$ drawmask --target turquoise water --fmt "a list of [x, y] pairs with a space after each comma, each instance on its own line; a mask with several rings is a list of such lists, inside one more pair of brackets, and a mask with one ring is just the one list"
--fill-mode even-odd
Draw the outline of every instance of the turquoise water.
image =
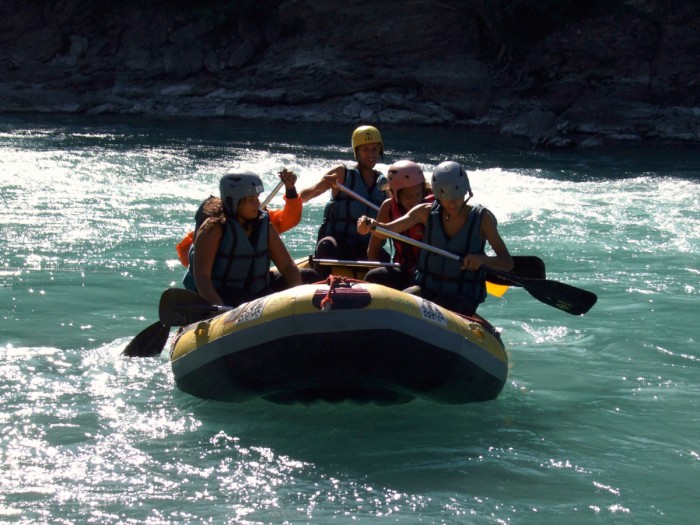
[[[438, 406], [419, 401], [391, 408], [345, 404], [287, 408], [260, 401], [231, 405], [197, 399], [176, 390], [167, 358], [127, 359], [119, 355], [131, 338], [157, 318], [157, 302], [163, 289], [179, 284], [182, 274], [173, 246], [190, 227], [197, 204], [216, 189], [221, 171], [234, 164], [254, 167], [271, 189], [282, 166], [298, 172], [302, 188], [338, 162], [349, 162], [350, 128], [214, 122], [162, 123], [132, 120], [89, 120], [42, 117], [0, 118], [0, 419], [0, 523], [178, 523], [406, 523], [487, 524], [692, 523], [700, 510], [697, 487], [700, 478], [700, 327], [700, 161], [695, 151], [645, 148], [547, 153], [529, 151], [516, 144], [447, 131], [382, 127], [388, 154], [385, 162], [412, 157], [428, 170], [447, 158], [467, 164], [476, 198], [495, 213], [512, 254], [539, 255], [547, 264], [548, 277], [596, 292], [600, 301], [585, 317], [574, 317], [539, 302], [520, 289], [510, 289], [501, 300], [491, 296], [479, 312], [500, 329], [510, 357], [510, 378], [497, 401], [463, 406]], [[301, 225], [282, 236], [295, 257], [309, 255], [325, 197], [307, 205]]]

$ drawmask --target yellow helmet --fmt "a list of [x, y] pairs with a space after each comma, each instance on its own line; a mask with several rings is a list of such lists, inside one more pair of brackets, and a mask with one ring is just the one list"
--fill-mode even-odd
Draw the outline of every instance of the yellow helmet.
[[378, 143], [380, 146], [380, 154], [383, 154], [383, 141], [379, 130], [373, 126], [360, 126], [352, 133], [352, 147], [355, 158], [357, 160], [356, 148], [361, 145], [373, 143]]

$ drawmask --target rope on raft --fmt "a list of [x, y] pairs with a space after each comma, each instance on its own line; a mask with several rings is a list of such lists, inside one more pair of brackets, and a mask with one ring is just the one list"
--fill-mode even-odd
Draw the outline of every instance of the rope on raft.
[[333, 296], [336, 290], [341, 287], [350, 288], [355, 284], [365, 282], [361, 280], [340, 276], [331, 275], [324, 281], [320, 281], [321, 284], [328, 284], [329, 288], [327, 293], [320, 303], [321, 311], [323, 312], [327, 312], [331, 310], [333, 306]]

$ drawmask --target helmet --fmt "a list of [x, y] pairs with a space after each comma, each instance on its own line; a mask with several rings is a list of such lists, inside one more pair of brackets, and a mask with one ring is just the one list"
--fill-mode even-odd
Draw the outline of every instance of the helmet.
[[383, 141], [380, 132], [376, 127], [370, 126], [360, 126], [352, 133], [352, 147], [355, 158], [357, 158], [356, 149], [359, 146], [372, 143], [379, 143], [380, 147], [380, 154], [383, 154]]
[[220, 194], [224, 209], [227, 213], [231, 215], [235, 214], [239, 201], [249, 195], [257, 195], [264, 191], [263, 184], [259, 176], [250, 171], [235, 171], [224, 174], [220, 181]]
[[452, 161], [446, 161], [439, 164], [433, 172], [431, 184], [436, 200], [452, 200], [460, 198], [467, 194], [471, 197], [472, 193], [467, 173], [459, 163]]
[[401, 160], [396, 162], [389, 167], [387, 177], [389, 186], [396, 197], [397, 192], [401, 189], [417, 185], [425, 182], [425, 178], [422, 169], [415, 162], [408, 160]]

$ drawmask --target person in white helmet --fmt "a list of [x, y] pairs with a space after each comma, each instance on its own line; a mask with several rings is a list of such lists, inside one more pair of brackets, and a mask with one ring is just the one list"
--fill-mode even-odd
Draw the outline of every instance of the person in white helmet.
[[[217, 209], [206, 210], [207, 217], [196, 232], [193, 246], [189, 253], [190, 265], [183, 281], [186, 288], [197, 292], [214, 304], [235, 306], [285, 288], [302, 284], [301, 274], [275, 229], [271, 227], [268, 214], [260, 209], [259, 195], [264, 189], [260, 177], [250, 171], [229, 172], [220, 179], [220, 200], [212, 200], [212, 206]], [[270, 272], [271, 260], [277, 266], [277, 272]]]
[[[372, 126], [359, 126], [352, 134], [351, 143], [357, 166], [349, 169], [342, 165], [336, 167], [327, 172], [317, 184], [301, 190], [300, 195], [304, 203], [331, 190], [331, 197], [325, 208], [323, 222], [319, 228], [315, 256], [319, 258], [355, 260], [365, 260], [367, 255], [368, 239], [358, 234], [355, 221], [362, 215], [375, 216], [374, 210], [368, 205], [340, 190], [337, 185], [341, 184], [366, 200], [379, 207], [387, 196], [383, 189], [386, 179], [382, 173], [375, 169], [376, 164], [383, 156], [384, 149], [382, 137], [377, 128]], [[380, 260], [389, 261], [389, 252], [382, 251]]]
[[[422, 242], [461, 256], [460, 262], [423, 249], [420, 252], [413, 280], [413, 285], [404, 291], [418, 295], [464, 315], [473, 315], [478, 307], [486, 298], [485, 267], [509, 272], [513, 267], [513, 260], [498, 230], [495, 216], [487, 208], [467, 203], [473, 195], [467, 174], [458, 162], [448, 161], [439, 164], [433, 172], [431, 181], [435, 202], [420, 204], [398, 219], [387, 223], [382, 223], [365, 216], [358, 220], [357, 226], [359, 233], [367, 234], [376, 226], [398, 233], [420, 224], [426, 226]], [[496, 255], [487, 255], [484, 249], [487, 241]], [[378, 231], [372, 235], [381, 235]]]
[[[284, 169], [279, 172], [279, 178], [285, 185], [284, 206], [280, 209], [271, 209], [267, 207], [263, 210], [268, 213], [272, 227], [280, 234], [285, 232], [298, 225], [302, 216], [302, 200], [297, 192], [296, 185], [297, 175], [292, 171]], [[180, 262], [186, 269], [189, 265], [189, 252], [194, 241], [195, 230], [188, 232], [176, 246], [176, 251]], [[206, 218], [205, 209], [221, 209], [220, 197], [210, 196], [202, 202], [195, 215], [196, 228]]]
[[[433, 202], [433, 195], [429, 184], [426, 180], [422, 168], [416, 163], [409, 160], [400, 160], [389, 166], [387, 175], [390, 197], [383, 202], [377, 214], [376, 221], [383, 223], [387, 223], [399, 218], [419, 204]], [[374, 268], [367, 273], [364, 279], [369, 282], [377, 283], [396, 289], [403, 289], [409, 286], [418, 260], [419, 248], [401, 241], [393, 240], [395, 250], [393, 262], [399, 264], [400, 268], [384, 267]], [[370, 239], [367, 252], [367, 261], [379, 261], [383, 240], [379, 235], [373, 235]], [[400, 234], [422, 242], [424, 230], [424, 224], [417, 224]]]

